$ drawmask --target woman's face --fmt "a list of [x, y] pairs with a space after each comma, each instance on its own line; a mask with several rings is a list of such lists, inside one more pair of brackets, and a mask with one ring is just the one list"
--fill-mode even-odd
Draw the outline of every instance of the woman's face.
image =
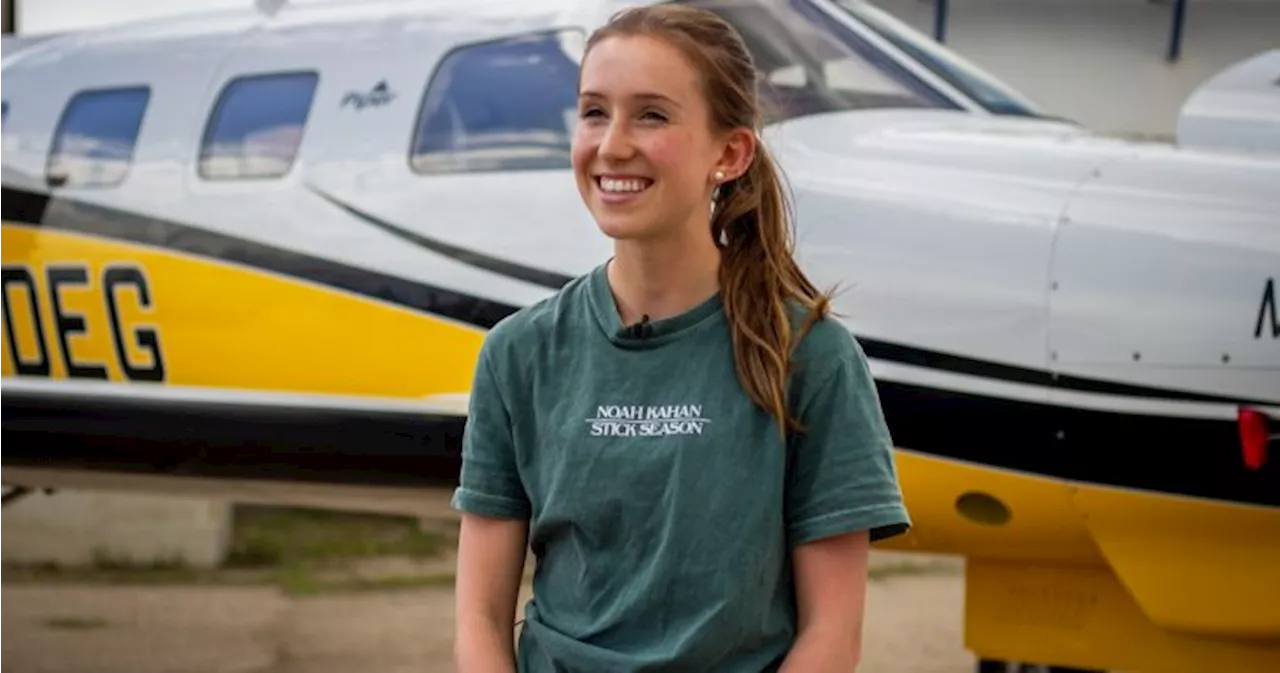
[[615, 239], [644, 239], [687, 234], [690, 227], [706, 227], [715, 171], [722, 165], [725, 143], [717, 139], [710, 128], [710, 110], [704, 96], [699, 74], [675, 47], [653, 37], [611, 37], [597, 44], [583, 61], [580, 80], [578, 118], [571, 154], [580, 193], [603, 233]]

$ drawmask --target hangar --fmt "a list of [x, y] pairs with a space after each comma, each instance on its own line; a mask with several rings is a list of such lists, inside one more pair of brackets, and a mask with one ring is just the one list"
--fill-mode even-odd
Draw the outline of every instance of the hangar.
[[[1177, 129], [1177, 114], [1198, 85], [1227, 67], [1277, 46], [1275, 36], [1280, 33], [1280, 3], [1276, 0], [871, 0], [871, 4], [969, 59], [1052, 112], [1102, 132], [1141, 139], [1170, 140]], [[245, 6], [256, 0], [186, 0], [181, 3], [156, 3], [134, 0], [2, 0], [5, 33], [29, 34], [217, 8]], [[293, 5], [310, 4], [327, 0], [289, 0]]]

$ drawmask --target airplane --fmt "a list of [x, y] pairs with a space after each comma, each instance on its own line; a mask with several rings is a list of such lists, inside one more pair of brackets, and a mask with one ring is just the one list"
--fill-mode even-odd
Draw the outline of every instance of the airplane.
[[[568, 166], [578, 66], [586, 35], [626, 3], [606, 0], [385, 0], [298, 5], [261, 0], [252, 7], [58, 35], [6, 37], [3, 52], [3, 424], [6, 501], [32, 489], [98, 487], [326, 503], [330, 507], [402, 507], [455, 486], [472, 368], [487, 329], [606, 260], [612, 249], [581, 203]], [[694, 0], [741, 31], [759, 68], [767, 118], [763, 137], [786, 173], [797, 216], [797, 256], [819, 287], [843, 286], [834, 308], [870, 358], [915, 529], [877, 547], [965, 557], [965, 643], [984, 672], [1027, 661], [1055, 670], [1280, 671], [1280, 456], [1272, 455], [1280, 404], [1280, 155], [1246, 151], [1238, 133], [1274, 134], [1265, 123], [1231, 130], [1217, 146], [1210, 127], [1190, 147], [1108, 138], [1045, 110], [960, 56], [862, 0]]]

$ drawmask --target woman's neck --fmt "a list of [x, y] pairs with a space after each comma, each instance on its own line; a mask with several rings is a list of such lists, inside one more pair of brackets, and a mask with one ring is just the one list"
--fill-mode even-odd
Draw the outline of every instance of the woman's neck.
[[633, 324], [646, 315], [652, 320], [660, 320], [681, 314], [703, 303], [718, 291], [720, 254], [709, 235], [695, 239], [677, 238], [668, 240], [618, 241], [615, 245], [615, 254], [607, 269], [607, 276], [623, 324]]

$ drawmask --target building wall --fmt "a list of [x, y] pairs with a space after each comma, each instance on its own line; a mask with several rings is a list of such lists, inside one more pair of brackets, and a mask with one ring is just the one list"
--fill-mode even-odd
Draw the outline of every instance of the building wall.
[[231, 544], [232, 516], [230, 504], [224, 501], [113, 492], [61, 491], [50, 494], [38, 491], [4, 507], [3, 562], [8, 563], [57, 564], [67, 566], [90, 566], [103, 563], [151, 564], [178, 563], [190, 568], [210, 568], [222, 563]]
[[[1280, 0], [1188, 0], [1180, 60], [1171, 64], [1165, 60], [1172, 23], [1172, 0], [950, 0], [945, 44], [1053, 112], [1103, 132], [1157, 136], [1173, 134], [1178, 110], [1197, 85], [1227, 66], [1268, 49], [1280, 48]], [[876, 4], [927, 35], [933, 35], [934, 0], [872, 0]]]
[[[1270, 48], [1280, 48], [1280, 0], [1187, 0], [1181, 61], [1166, 63], [1165, 56], [1171, 31], [1173, 0], [950, 0], [946, 44], [1020, 90], [1052, 112], [1105, 132], [1157, 135], [1173, 133], [1178, 109], [1198, 83], [1233, 63]], [[18, 2], [20, 33], [59, 30], [214, 7], [238, 5], [242, 0], [183, 0], [182, 10], [141, 0], [27, 0]], [[928, 35], [932, 35], [935, 0], [869, 0]], [[12, 19], [12, 0], [2, 0], [7, 25]], [[298, 5], [321, 0], [290, 0]]]

